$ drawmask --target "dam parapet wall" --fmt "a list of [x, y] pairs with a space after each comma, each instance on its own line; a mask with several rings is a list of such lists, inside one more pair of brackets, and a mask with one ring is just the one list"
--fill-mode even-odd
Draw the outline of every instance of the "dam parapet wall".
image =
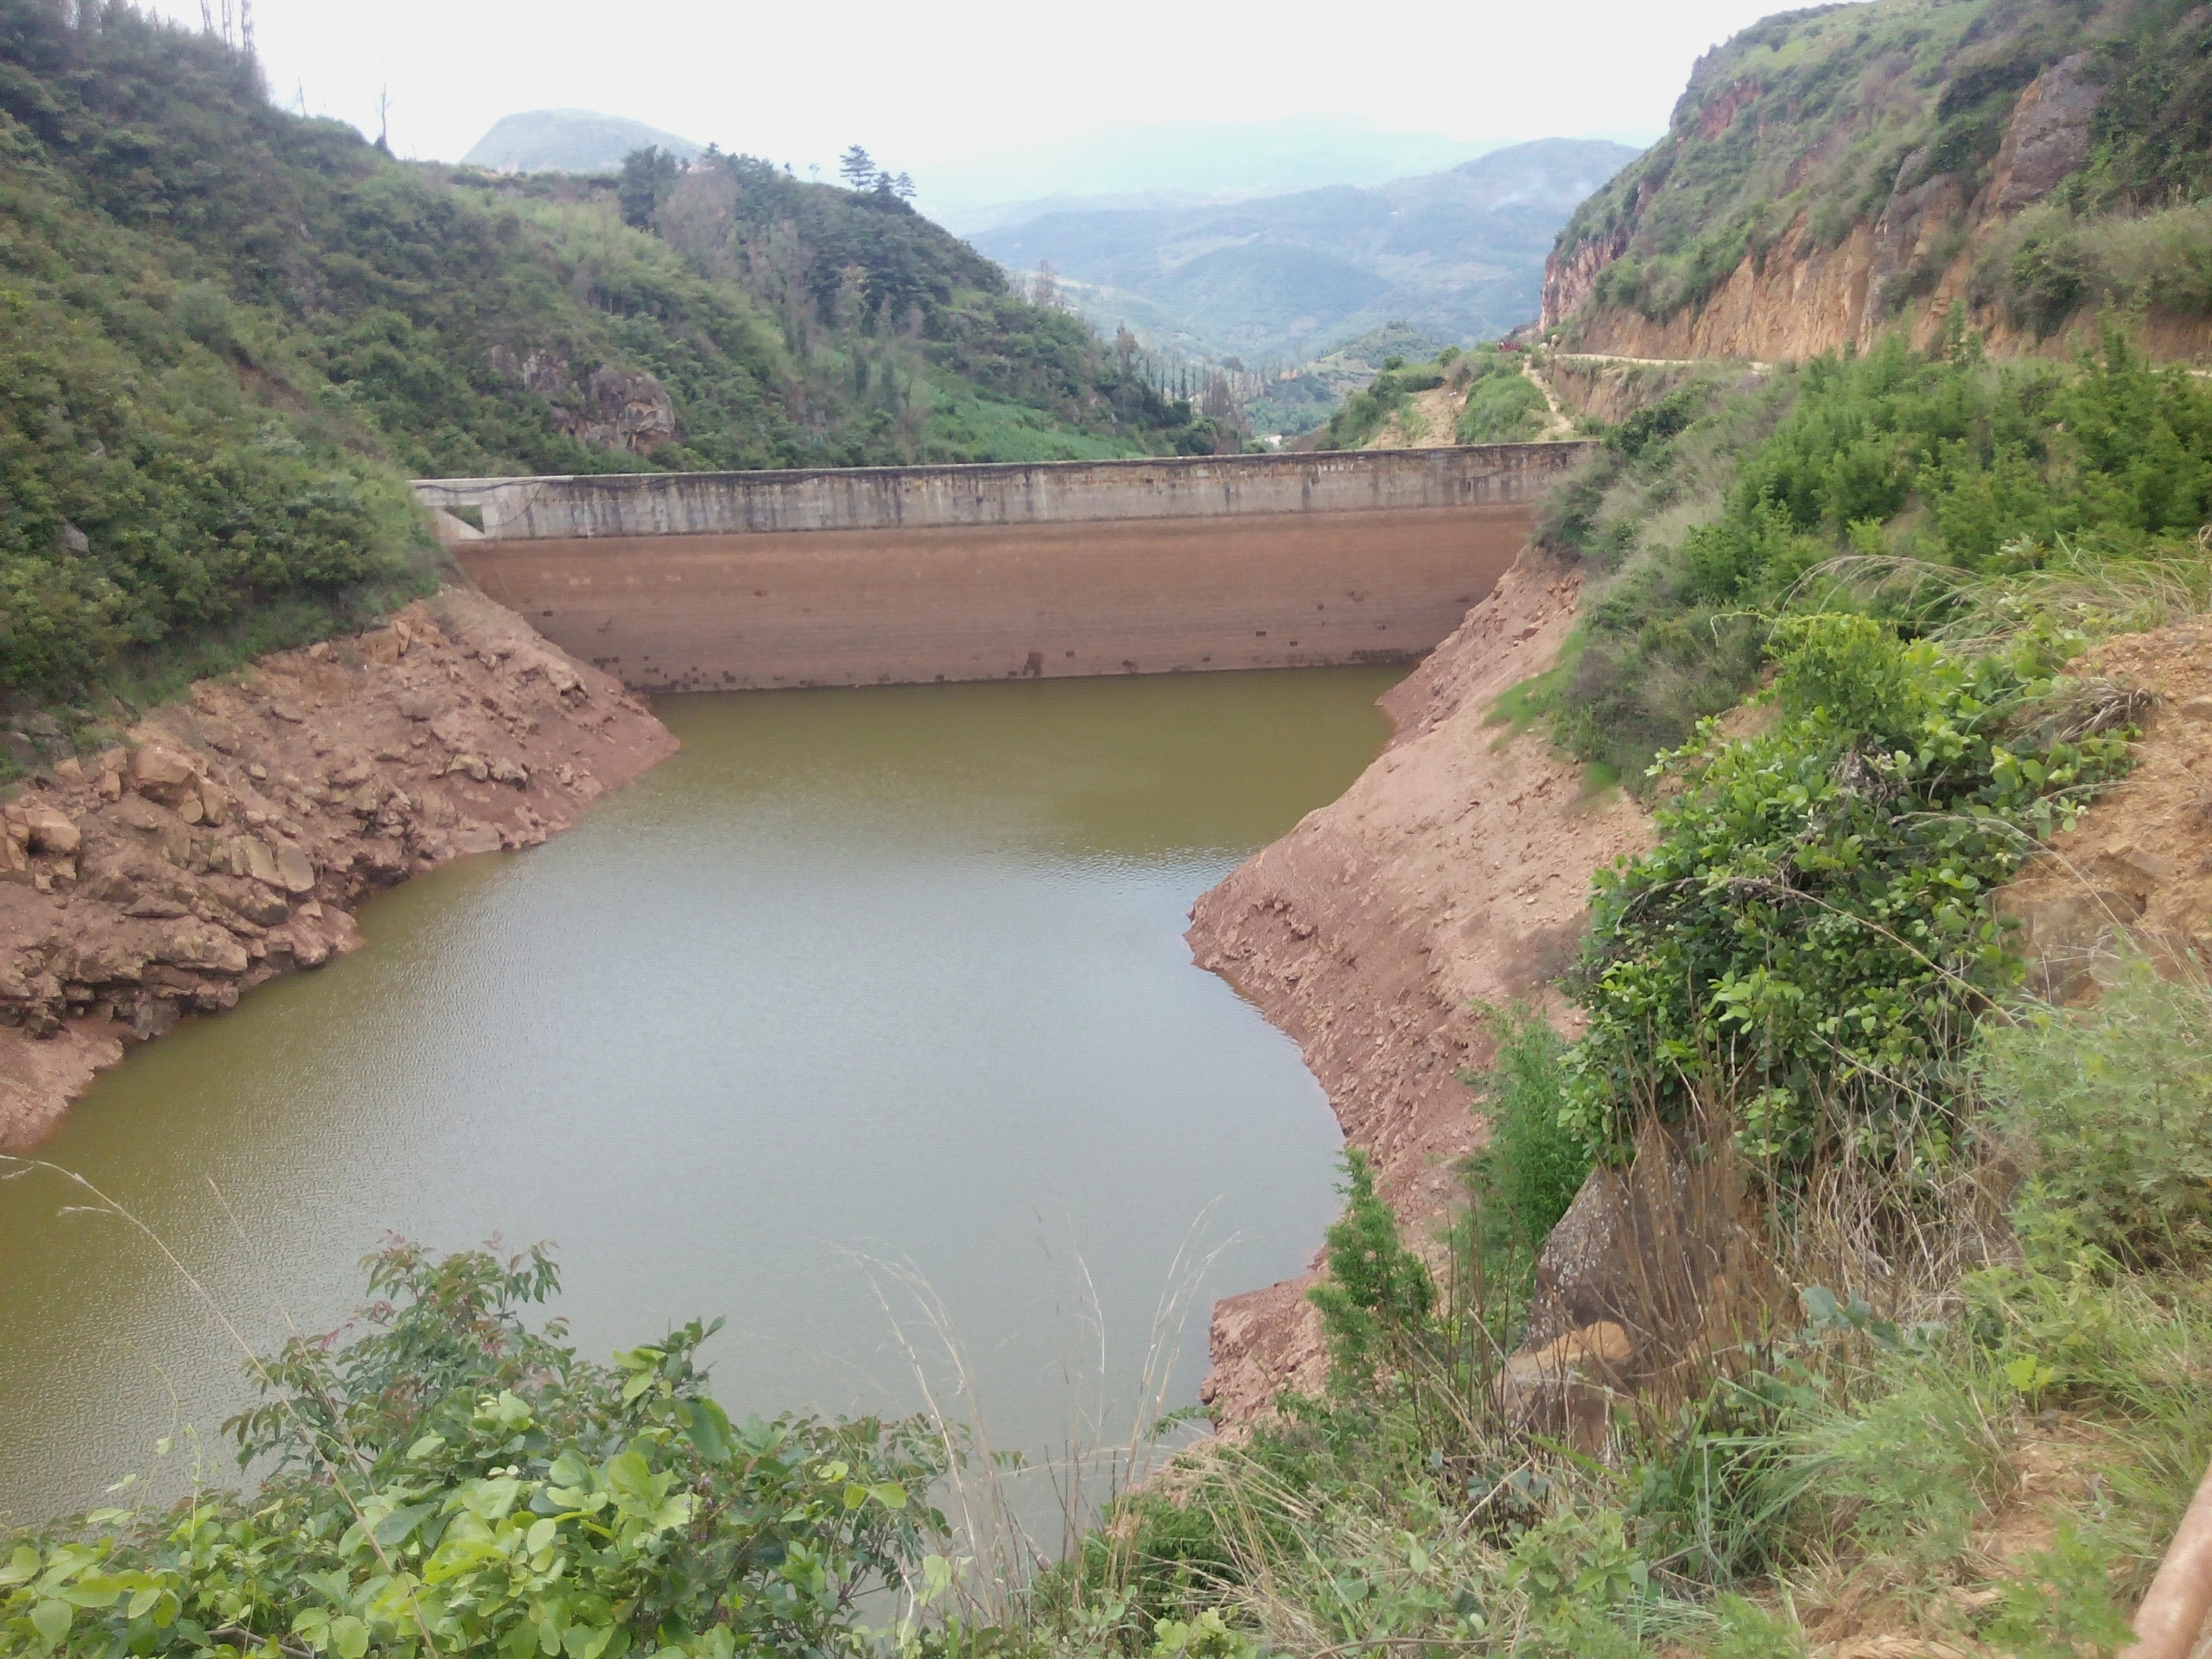
[[1593, 445], [1574, 442], [1471, 446], [1409, 450], [708, 474], [651, 474], [416, 480], [417, 498], [493, 540], [550, 540], [1037, 525], [1304, 512], [1388, 512], [1523, 504]]

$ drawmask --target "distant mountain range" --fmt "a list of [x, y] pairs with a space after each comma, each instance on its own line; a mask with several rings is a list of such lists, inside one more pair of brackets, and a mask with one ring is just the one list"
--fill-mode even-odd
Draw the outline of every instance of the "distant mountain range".
[[603, 174], [619, 168], [624, 155], [652, 145], [688, 160], [703, 152], [703, 145], [628, 118], [571, 109], [528, 111], [504, 116], [461, 159], [461, 164], [484, 167], [500, 172], [557, 171], [578, 174]]
[[1369, 186], [1438, 170], [1495, 149], [1503, 141], [1382, 129], [1361, 118], [1307, 111], [1255, 120], [1184, 121], [1111, 124], [1065, 137], [1042, 137], [915, 164], [918, 209], [963, 236], [1034, 218], [1046, 212], [1206, 206], [1332, 186]]
[[1322, 352], [1386, 321], [1404, 321], [1446, 341], [1493, 336], [1537, 316], [1546, 254], [1575, 207], [1639, 154], [1632, 147], [1602, 140], [1547, 139], [1498, 149], [1446, 170], [1364, 188], [1338, 186], [1224, 204], [1050, 212], [972, 233], [976, 248], [1017, 273], [1049, 263], [1069, 298], [1108, 334], [1122, 321], [1161, 345], [1205, 356], [1253, 359]]

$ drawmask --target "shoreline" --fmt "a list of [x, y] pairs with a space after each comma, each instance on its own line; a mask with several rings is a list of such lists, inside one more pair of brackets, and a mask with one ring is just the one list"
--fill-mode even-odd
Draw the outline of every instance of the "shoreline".
[[[1505, 690], [1552, 666], [1574, 622], [1581, 577], [1530, 549], [1410, 677], [1381, 700], [1396, 728], [1386, 749], [1338, 800], [1313, 812], [1198, 899], [1186, 936], [1197, 964], [1219, 975], [1295, 1042], [1327, 1095], [1348, 1145], [1370, 1154], [1379, 1188], [1418, 1247], [1452, 1214], [1459, 1188], [1456, 1167], [1486, 1136], [1465, 1076], [1488, 1065], [1495, 1052], [1479, 1007], [1531, 1002], [1565, 1028], [1571, 1013], [1549, 987], [1576, 955], [1586, 925], [1590, 873], [1650, 844], [1649, 816], [1618, 788], [1587, 789], [1580, 765], [1556, 753], [1543, 735], [1494, 721], [1491, 711]], [[1307, 1274], [1217, 1301], [1210, 1330], [1211, 1367], [1200, 1396], [1225, 1426], [1265, 1416], [1284, 1389], [1318, 1393], [1325, 1367], [1318, 1318], [1305, 1295], [1317, 1274]]]
[[677, 750], [676, 738], [613, 677], [567, 656], [513, 613], [477, 593], [457, 587], [407, 606], [378, 629], [265, 657], [238, 673], [196, 682], [186, 699], [150, 710], [114, 749], [53, 758], [0, 811], [0, 1151], [20, 1151], [51, 1134], [100, 1072], [190, 1014], [219, 1012], [281, 973], [315, 968], [359, 944], [353, 912], [373, 893], [467, 855], [538, 844], [575, 823], [598, 796], [626, 784]]

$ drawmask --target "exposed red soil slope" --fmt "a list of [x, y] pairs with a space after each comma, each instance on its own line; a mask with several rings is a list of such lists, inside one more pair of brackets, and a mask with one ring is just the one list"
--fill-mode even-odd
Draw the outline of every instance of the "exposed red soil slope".
[[[1348, 1142], [1373, 1156], [1380, 1188], [1416, 1235], [1433, 1230], [1456, 1192], [1455, 1162], [1480, 1144], [1484, 1128], [1461, 1073], [1489, 1064], [1493, 1048], [1478, 1006], [1538, 999], [1573, 957], [1584, 931], [1591, 872], [1649, 844], [1648, 817], [1617, 789], [1587, 795], [1580, 765], [1553, 751], [1541, 735], [1490, 723], [1499, 695], [1553, 664], [1573, 620], [1580, 577], [1529, 552], [1409, 678], [1383, 700], [1398, 728], [1388, 750], [1338, 802], [1314, 812], [1199, 899], [1188, 937], [1198, 963], [1221, 974], [1301, 1046], [1307, 1064], [1327, 1091]], [[1284, 1387], [1311, 1389], [1321, 1380], [1319, 1329], [1305, 1295], [1311, 1274], [1220, 1302], [1215, 1309], [1207, 1401], [1231, 1422], [1264, 1413]]]
[[2156, 696], [2133, 752], [2133, 767], [2123, 781], [2089, 807], [2074, 828], [2054, 837], [2047, 852], [1997, 895], [1997, 909], [2023, 923], [2021, 947], [2032, 961], [2035, 988], [2062, 1001], [2094, 1001], [2122, 934], [2175, 969], [2212, 967], [2212, 618], [2198, 618], [2155, 631], [2108, 639], [2075, 668]]
[[593, 799], [675, 752], [676, 739], [615, 680], [550, 646], [517, 616], [474, 593], [454, 590], [406, 607], [385, 628], [264, 659], [246, 674], [198, 683], [186, 702], [155, 710], [112, 750], [60, 760], [0, 810], [0, 1148], [22, 1146], [43, 1133], [126, 1045], [162, 1034], [185, 1014], [232, 1007], [242, 992], [294, 968], [314, 968], [359, 943], [351, 911], [369, 893], [465, 854], [535, 844], [573, 823]]

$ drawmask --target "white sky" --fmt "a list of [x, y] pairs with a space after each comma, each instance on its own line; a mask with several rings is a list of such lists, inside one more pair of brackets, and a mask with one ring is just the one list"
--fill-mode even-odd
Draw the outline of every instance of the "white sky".
[[[1098, 6], [1007, 0], [813, 0], [813, 3], [470, 0], [255, 0], [257, 37], [276, 98], [375, 132], [378, 89], [389, 87], [393, 149], [422, 159], [456, 159], [503, 113], [569, 105], [626, 116], [726, 149], [824, 168], [855, 141], [929, 185], [925, 171], [1112, 125], [1192, 118], [1243, 120], [1320, 111], [1485, 144], [1560, 135], [1647, 142], [1658, 134], [1697, 54], [1784, 0], [1408, 0], [1384, 7], [1262, 5], [1242, 0], [1126, 0]], [[161, 11], [197, 21], [200, 0], [152, 0]]]

